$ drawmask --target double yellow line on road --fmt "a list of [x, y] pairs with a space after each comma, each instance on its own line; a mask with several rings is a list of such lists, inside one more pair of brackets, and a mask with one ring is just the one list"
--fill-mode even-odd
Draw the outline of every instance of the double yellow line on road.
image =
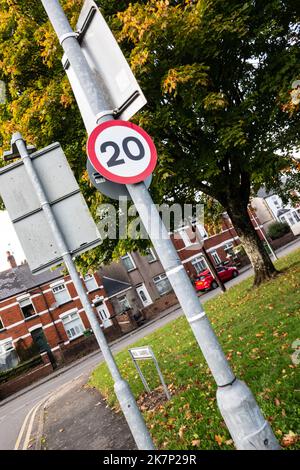
[[[21, 428], [17, 439], [15, 445], [14, 450], [27, 450], [28, 448], [29, 443], [34, 421], [36, 414], [40, 407], [42, 405], [47, 401], [48, 397], [48, 396], [42, 400], [35, 405], [33, 407], [28, 413], [26, 416]], [[27, 432], [26, 430], [27, 422], [28, 423]], [[23, 446], [21, 446], [22, 440], [23, 442]]]

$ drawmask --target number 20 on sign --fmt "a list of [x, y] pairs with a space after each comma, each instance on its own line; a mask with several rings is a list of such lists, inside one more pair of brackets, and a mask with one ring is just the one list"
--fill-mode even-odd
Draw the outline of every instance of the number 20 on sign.
[[113, 182], [123, 184], [134, 184], [145, 180], [153, 171], [156, 165], [157, 159], [157, 154], [155, 146], [149, 135], [140, 127], [130, 122], [118, 120], [113, 120], [98, 125], [92, 132], [89, 137], [87, 145], [87, 153], [91, 163], [97, 172], [107, 179]]

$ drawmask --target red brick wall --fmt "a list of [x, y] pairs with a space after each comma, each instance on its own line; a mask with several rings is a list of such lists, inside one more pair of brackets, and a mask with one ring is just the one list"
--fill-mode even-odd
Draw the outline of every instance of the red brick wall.
[[[52, 310], [52, 307], [55, 302], [55, 298], [49, 283], [38, 288], [34, 288], [27, 292], [32, 297], [32, 302], [38, 315], [25, 319], [16, 300], [16, 297], [12, 297], [4, 301], [0, 302], [0, 308], [13, 304], [12, 306], [0, 311], [0, 316], [4, 326], [4, 330], [0, 331], [0, 340], [11, 338], [15, 340], [23, 336], [28, 335], [23, 340], [23, 344], [26, 348], [32, 344], [32, 338], [29, 329], [40, 324], [43, 326], [44, 333], [51, 348], [55, 348], [58, 344], [69, 341], [60, 317], [64, 313], [77, 308], [85, 329], [89, 329], [90, 325], [85, 312], [79, 310], [83, 309], [74, 286], [69, 276], [65, 276], [61, 281], [66, 283], [66, 287], [70, 295], [70, 301]], [[95, 279], [100, 287], [87, 295], [91, 301], [97, 296], [101, 296], [106, 297], [106, 293], [103, 287], [101, 278], [96, 272]], [[105, 303], [111, 315], [114, 315], [114, 310], [108, 299]], [[18, 297], [23, 294], [18, 294]], [[54, 326], [53, 321], [56, 322]], [[50, 306], [51, 314], [49, 311]], [[14, 325], [16, 323], [20, 324]]]
[[46, 376], [50, 374], [53, 370], [52, 366], [49, 362], [48, 364], [44, 364], [36, 367], [29, 372], [15, 379], [9, 381], [0, 385], [0, 401], [7, 397], [28, 386]]

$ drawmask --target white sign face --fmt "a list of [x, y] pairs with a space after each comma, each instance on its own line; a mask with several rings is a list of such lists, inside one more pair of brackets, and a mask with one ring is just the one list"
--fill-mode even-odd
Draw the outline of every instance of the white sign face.
[[151, 348], [146, 346], [146, 347], [135, 348], [129, 349], [129, 350], [131, 354], [134, 359], [146, 359], [153, 358], [153, 353], [151, 349]]
[[119, 108], [136, 93], [137, 96], [122, 112], [119, 117], [123, 120], [128, 120], [146, 104], [146, 100], [116, 40], [96, 4], [93, 0], [85, 0], [76, 26], [77, 30], [81, 30], [82, 32], [80, 43], [81, 48], [94, 75], [102, 92], [106, 98], [107, 103], [111, 104], [112, 108]]
[[[31, 155], [32, 162], [54, 213], [57, 222], [72, 256], [76, 256], [96, 246], [101, 243], [100, 235], [64, 154], [59, 144], [55, 143]], [[43, 271], [62, 262], [61, 254], [54, 240], [48, 223], [22, 161], [18, 161], [0, 169], [0, 193], [25, 254], [31, 270], [35, 274]]]
[[156, 150], [153, 141], [145, 131], [139, 127], [131, 123], [116, 120], [103, 123], [96, 127], [89, 138], [87, 148], [88, 156], [93, 167], [103, 176], [109, 180], [116, 183], [127, 184], [137, 183], [145, 180], [152, 172], [156, 166], [157, 158]]

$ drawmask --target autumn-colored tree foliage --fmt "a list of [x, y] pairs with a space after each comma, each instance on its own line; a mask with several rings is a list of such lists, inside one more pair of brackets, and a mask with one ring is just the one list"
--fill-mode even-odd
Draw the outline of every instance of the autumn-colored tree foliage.
[[[281, 190], [280, 177], [285, 170], [288, 176], [287, 187], [296, 188], [297, 176], [293, 171], [292, 149], [299, 144], [299, 113], [289, 114], [284, 108], [292, 81], [299, 76], [299, 9], [293, 0], [236, 0], [136, 1], [102, 0], [97, 2], [116, 35], [135, 73], [148, 100], [148, 105], [134, 119], [153, 136], [159, 151], [159, 162], [151, 189], [157, 201], [172, 199], [184, 201], [201, 192], [218, 201], [229, 214], [255, 269], [257, 284], [275, 273], [275, 269], [265, 252], [249, 220], [247, 209], [250, 193], [262, 184]], [[12, 131], [20, 130], [30, 143], [41, 147], [57, 140], [61, 142], [92, 210], [104, 199], [90, 187], [85, 170], [85, 130], [66, 77], [60, 62], [62, 52], [56, 37], [39, 1], [29, 0], [0, 0], [0, 79], [6, 83], [7, 101], [0, 106], [0, 131], [3, 147], [7, 148]], [[127, 248], [127, 243], [123, 240], [116, 246], [115, 241], [108, 241], [92, 254], [86, 255], [83, 261], [88, 265], [100, 260], [105, 260]], [[63, 0], [62, 4], [73, 26], [83, 2], [74, 0]]]
[[251, 190], [255, 192], [261, 184], [277, 189], [282, 195], [282, 177], [284, 173], [287, 178], [285, 191], [299, 187], [299, 175], [292, 170], [297, 168], [292, 156], [293, 146], [299, 146], [299, 115], [289, 115], [283, 108], [292, 82], [299, 74], [299, 9], [293, 1], [247, 1], [233, 0], [227, 3], [221, 0], [177, 1], [152, 1], [134, 2], [123, 12], [118, 14], [115, 24], [119, 29], [118, 37], [130, 55], [131, 64], [149, 101], [148, 107], [140, 116], [139, 122], [153, 135], [160, 150], [160, 175], [164, 182], [161, 186], [162, 197], [173, 196], [187, 188], [202, 192], [216, 199], [227, 211], [255, 269], [255, 284], [276, 274], [275, 270], [250, 222], [247, 210]]

